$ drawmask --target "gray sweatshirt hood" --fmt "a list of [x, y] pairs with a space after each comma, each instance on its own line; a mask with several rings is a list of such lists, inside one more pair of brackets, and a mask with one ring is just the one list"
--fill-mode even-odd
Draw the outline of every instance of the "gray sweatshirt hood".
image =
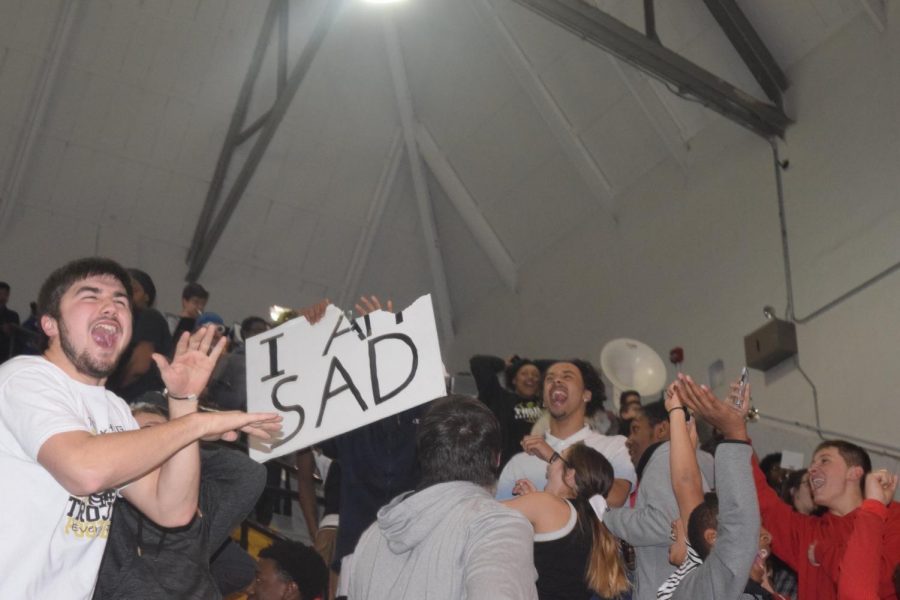
[[417, 492], [410, 492], [397, 497], [378, 512], [377, 523], [391, 551], [397, 555], [411, 550], [421, 543], [449, 515], [460, 508], [460, 496], [475, 498], [482, 496], [486, 499], [493, 499], [492, 494], [487, 490], [471, 482], [455, 481], [433, 485]]

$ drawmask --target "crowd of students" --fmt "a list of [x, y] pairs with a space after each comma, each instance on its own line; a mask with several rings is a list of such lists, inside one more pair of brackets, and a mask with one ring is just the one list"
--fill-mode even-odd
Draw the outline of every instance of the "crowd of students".
[[[228, 532], [251, 511], [267, 481], [280, 476], [279, 469], [266, 470], [235, 450], [200, 446], [200, 441], [235, 440], [239, 432], [267, 438], [278, 429], [279, 416], [268, 413], [246, 414], [246, 399], [234, 387], [244, 364], [239, 344], [226, 354], [227, 330], [203, 310], [209, 294], [197, 283], [186, 287], [178, 336], [153, 308], [156, 290], [149, 274], [94, 257], [69, 263], [49, 276], [39, 295], [40, 355], [14, 358], [0, 366], [0, 471], [13, 492], [0, 496], [0, 507], [9, 518], [0, 555], [0, 598], [214, 598], [242, 590], [250, 599], [510, 599], [708, 599], [896, 600], [900, 566], [900, 509], [893, 500], [898, 476], [873, 468], [865, 449], [840, 439], [820, 443], [806, 471], [767, 477], [751, 446], [746, 420], [750, 392], [735, 385], [725, 400], [681, 373], [660, 398], [645, 401], [634, 391], [622, 393], [618, 415], [606, 410], [603, 378], [587, 360], [476, 356], [470, 362], [479, 398], [451, 395], [353, 431], [298, 455], [301, 506], [316, 547], [280, 542], [262, 551], [255, 565], [228, 540]], [[327, 517], [319, 523], [311, 478], [317, 469], [325, 480]], [[230, 392], [225, 410], [198, 412], [201, 403], [216, 403], [217, 386]], [[315, 323], [328, 304], [324, 301], [293, 313]], [[697, 418], [715, 428], [712, 443], [699, 444]], [[244, 333], [266, 331], [266, 320], [250, 317]], [[382, 308], [375, 297], [361, 299], [360, 314]], [[255, 516], [272, 513], [264, 495]], [[107, 387], [129, 396], [131, 407]]]

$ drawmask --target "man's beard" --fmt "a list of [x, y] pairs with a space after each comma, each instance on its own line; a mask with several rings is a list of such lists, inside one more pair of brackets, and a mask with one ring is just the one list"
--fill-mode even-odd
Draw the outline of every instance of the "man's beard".
[[100, 362], [90, 355], [86, 349], [79, 354], [68, 339], [68, 332], [64, 322], [60, 319], [59, 323], [60, 341], [61, 347], [64, 353], [79, 373], [95, 378], [100, 379], [107, 378], [115, 369], [118, 360], [118, 356], [107, 364]]

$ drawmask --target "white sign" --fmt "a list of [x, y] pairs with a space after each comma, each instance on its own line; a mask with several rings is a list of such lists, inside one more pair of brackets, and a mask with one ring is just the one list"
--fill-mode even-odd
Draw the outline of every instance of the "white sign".
[[782, 450], [782, 457], [780, 465], [783, 469], [792, 470], [800, 470], [805, 468], [805, 461], [803, 453], [786, 450]]
[[431, 298], [427, 294], [399, 313], [378, 311], [351, 321], [336, 307], [330, 305], [321, 321], [312, 326], [303, 318], [293, 319], [274, 329], [249, 339], [246, 344], [248, 411], [280, 412], [284, 419], [282, 436], [271, 443], [253, 439], [249, 456], [260, 463], [290, 453], [445, 395], [446, 390]]

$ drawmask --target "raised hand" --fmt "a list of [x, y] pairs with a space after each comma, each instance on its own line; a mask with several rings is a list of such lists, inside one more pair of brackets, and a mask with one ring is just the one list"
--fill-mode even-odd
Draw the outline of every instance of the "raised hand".
[[525, 435], [521, 442], [521, 446], [526, 453], [540, 458], [548, 463], [554, 452], [551, 446], [547, 443], [542, 435]]
[[296, 310], [297, 313], [308, 321], [310, 325], [314, 325], [324, 317], [327, 307], [331, 304], [330, 299], [326, 298], [310, 306], [302, 308]]
[[666, 389], [664, 395], [664, 405], [667, 411], [684, 406], [679, 394], [679, 387], [677, 381], [673, 381]]
[[184, 397], [199, 395], [204, 389], [219, 357], [227, 344], [227, 339], [223, 336], [215, 346], [211, 348], [216, 331], [216, 325], [206, 325], [191, 335], [185, 332], [177, 342], [175, 353], [171, 363], [161, 354], [155, 353], [151, 356], [159, 369], [163, 381], [170, 395]]
[[[716, 397], [707, 386], [697, 384], [688, 376], [679, 373], [677, 383], [679, 396], [684, 405], [701, 416], [705, 420], [718, 429], [729, 439], [748, 440], [745, 417], [749, 408], [750, 384], [745, 387], [740, 410], [732, 404], [723, 402]], [[733, 393], [736, 393], [737, 384], [732, 384]]]
[[512, 491], [513, 495], [517, 496], [521, 496], [536, 492], [538, 491], [535, 485], [530, 480], [526, 479], [518, 479], [515, 484]]
[[866, 475], [865, 482], [865, 498], [877, 500], [887, 506], [892, 501], [898, 484], [898, 475], [889, 473], [886, 469], [880, 469]]
[[361, 296], [360, 301], [355, 306], [359, 316], [363, 316], [372, 312], [379, 310], [385, 310], [388, 312], [393, 312], [393, 304], [391, 299], [387, 300], [385, 309], [382, 306], [380, 300], [375, 296], [373, 295], [369, 297]]

